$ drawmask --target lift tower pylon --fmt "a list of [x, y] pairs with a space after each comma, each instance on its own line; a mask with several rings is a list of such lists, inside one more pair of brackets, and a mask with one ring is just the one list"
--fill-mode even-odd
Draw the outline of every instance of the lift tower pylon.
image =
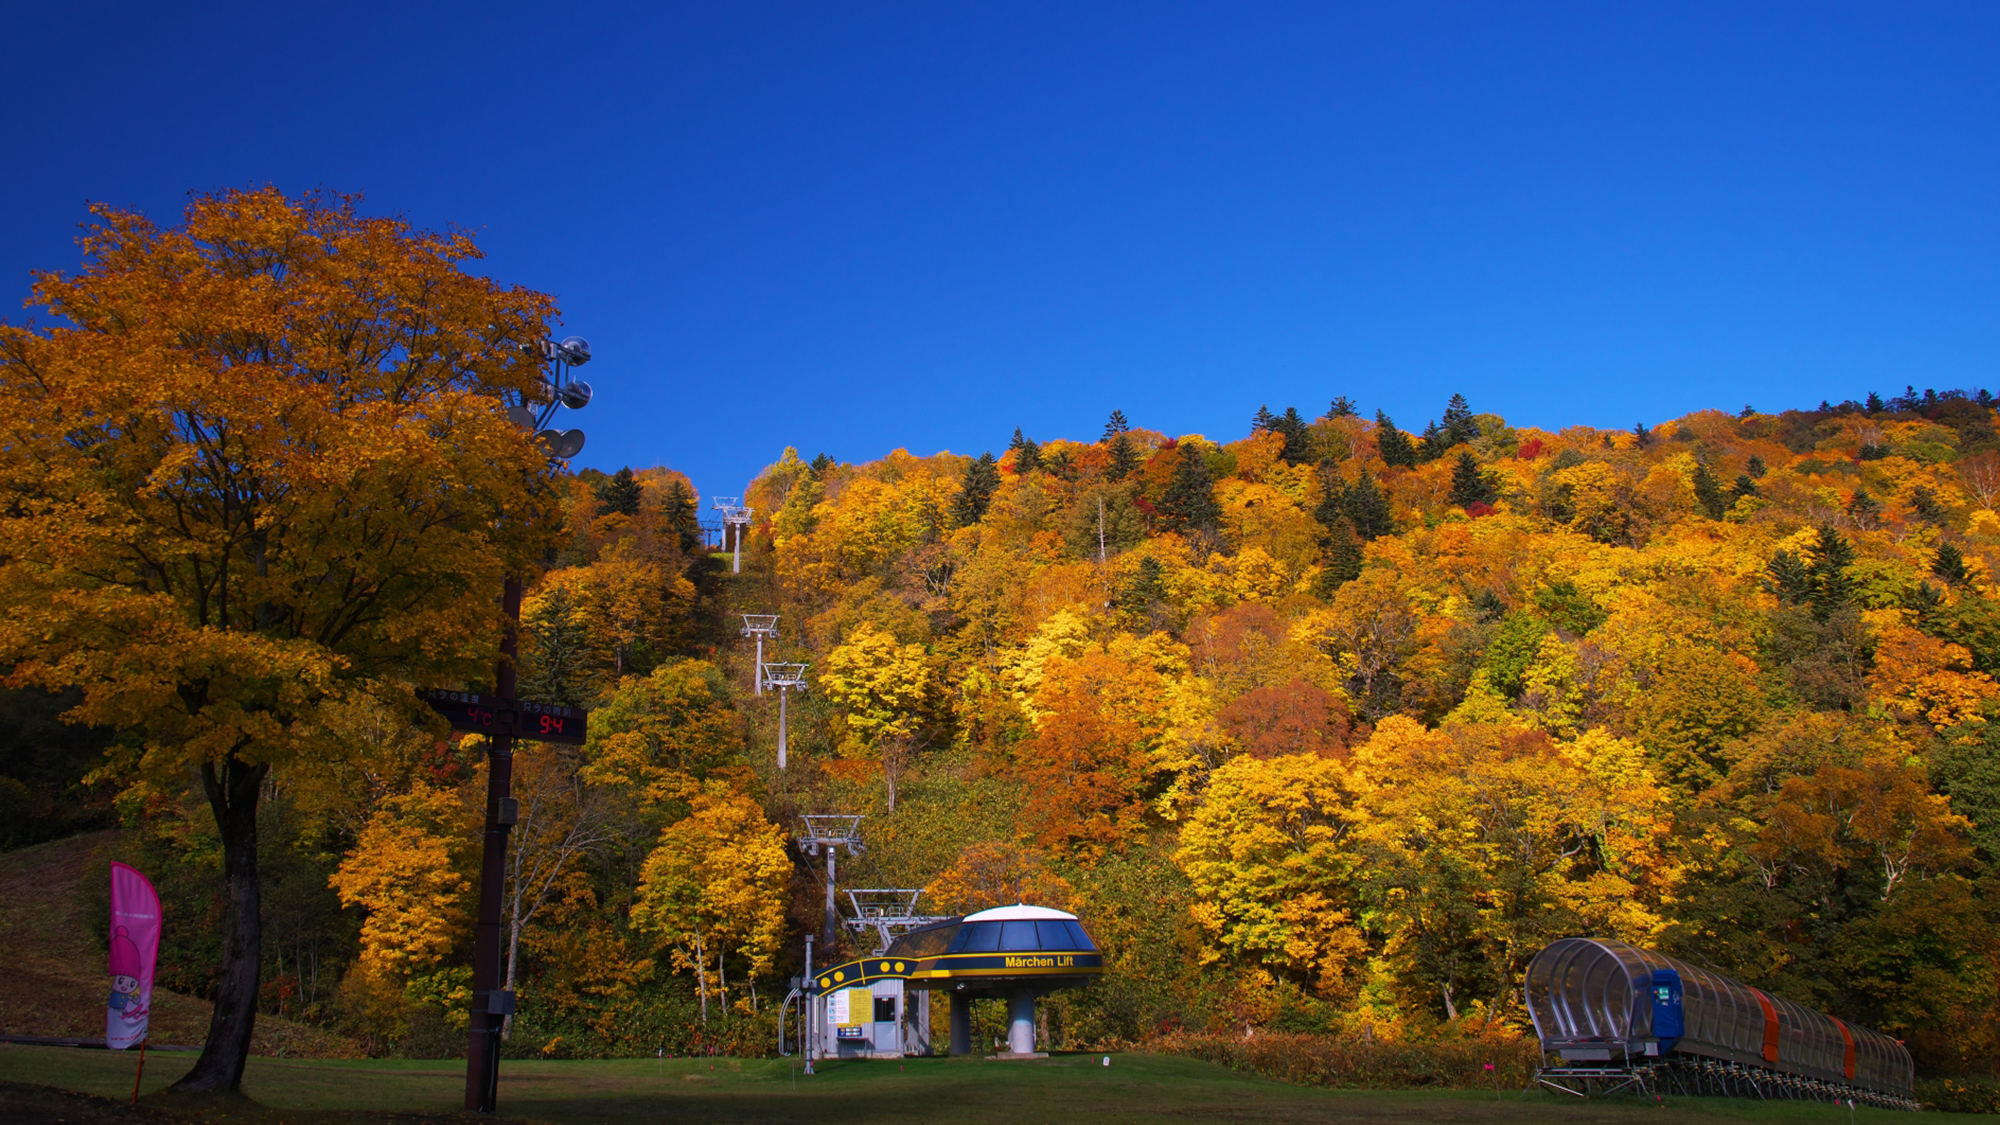
[[781, 771], [787, 767], [788, 701], [790, 691], [795, 688], [802, 689], [806, 686], [804, 676], [808, 665], [803, 663], [761, 664], [759, 677], [762, 682], [778, 689], [780, 696], [780, 720], [778, 736], [777, 757], [778, 767]]
[[822, 945], [828, 951], [832, 950], [839, 923], [835, 892], [836, 874], [835, 854], [839, 848], [845, 847], [851, 859], [865, 850], [861, 842], [859, 826], [863, 816], [851, 814], [810, 814], [800, 816], [801, 828], [797, 842], [808, 857], [824, 854], [826, 863], [825, 912]]
[[732, 549], [732, 573], [740, 574], [742, 536], [751, 522], [754, 509], [742, 506], [740, 497], [717, 496], [712, 499], [712, 506], [720, 511]]
[[780, 615], [742, 614], [744, 624], [740, 635], [755, 638], [756, 647], [753, 694], [760, 696], [764, 694], [764, 643], [767, 638], [774, 640], [778, 637], [777, 623]]

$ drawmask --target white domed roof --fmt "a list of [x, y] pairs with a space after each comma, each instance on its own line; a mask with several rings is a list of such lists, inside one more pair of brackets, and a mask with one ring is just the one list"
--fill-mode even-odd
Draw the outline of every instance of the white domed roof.
[[1017, 905], [994, 908], [967, 915], [962, 920], [967, 922], [1051, 919], [1076, 920], [1076, 915], [1062, 911], [1044, 907], [1017, 904]]

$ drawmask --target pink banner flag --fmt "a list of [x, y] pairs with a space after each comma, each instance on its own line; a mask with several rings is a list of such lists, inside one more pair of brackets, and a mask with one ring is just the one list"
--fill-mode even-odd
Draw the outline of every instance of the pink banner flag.
[[124, 863], [111, 863], [110, 929], [108, 963], [112, 986], [107, 1009], [106, 1046], [121, 1050], [146, 1039], [161, 923], [159, 899], [150, 881], [138, 871]]

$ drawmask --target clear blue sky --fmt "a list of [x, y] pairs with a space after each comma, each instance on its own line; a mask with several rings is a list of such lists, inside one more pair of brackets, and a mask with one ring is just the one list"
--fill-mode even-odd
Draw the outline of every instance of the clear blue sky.
[[666, 464], [689, 472], [704, 493], [733, 492], [786, 445], [860, 461], [893, 449], [999, 451], [1017, 424], [1034, 437], [1093, 437], [1114, 406], [1150, 428], [1237, 437], [1260, 402], [1318, 413], [1339, 393], [1419, 429], [1454, 390], [1520, 424], [1628, 426], [1704, 407], [1772, 409], [1902, 387], [1992, 385], [2000, 349], [2000, 4], [1464, 4], [1086, 3], [443, 5], [13, 4], [0, 43], [8, 138], [0, 198], [0, 296], [25, 297], [31, 268], [73, 268], [85, 201], [100, 200], [173, 219], [189, 191], [260, 184], [364, 192], [369, 208], [477, 231], [494, 275], [551, 292], [596, 351], [585, 466]]

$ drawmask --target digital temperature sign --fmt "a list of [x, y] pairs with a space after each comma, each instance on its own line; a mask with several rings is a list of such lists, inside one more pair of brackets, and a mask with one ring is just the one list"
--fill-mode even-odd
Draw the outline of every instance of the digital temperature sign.
[[585, 743], [588, 712], [579, 708], [521, 700], [507, 700], [480, 693], [433, 689], [421, 693], [424, 701], [447, 720], [455, 730], [491, 735], [512, 734], [514, 738], [579, 745]]

